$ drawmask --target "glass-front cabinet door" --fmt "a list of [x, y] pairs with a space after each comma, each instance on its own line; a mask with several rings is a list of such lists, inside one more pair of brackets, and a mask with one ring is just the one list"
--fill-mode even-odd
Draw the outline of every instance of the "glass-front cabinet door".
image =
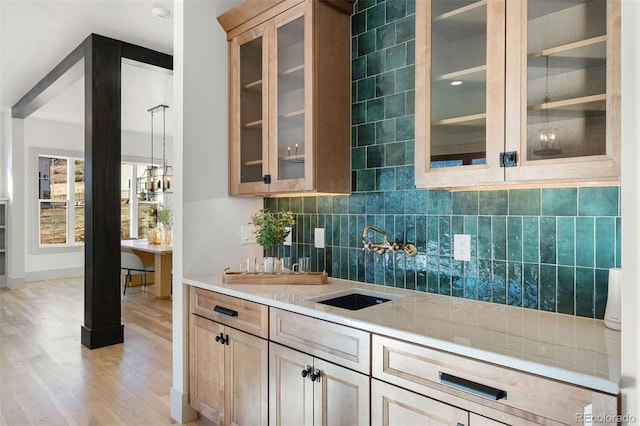
[[231, 96], [231, 109], [235, 109], [239, 113], [230, 115], [230, 131], [232, 135], [231, 140], [239, 142], [230, 145], [231, 162], [237, 166], [231, 170], [230, 180], [240, 193], [252, 193], [260, 190], [264, 187], [263, 178], [269, 171], [267, 162], [268, 96], [268, 59], [266, 45], [266, 26], [262, 25], [240, 35], [232, 41], [231, 54], [235, 56], [233, 63], [237, 66], [231, 68], [230, 84], [232, 89]]
[[455, 185], [503, 181], [503, 174], [498, 165], [500, 146], [504, 140], [505, 0], [427, 0], [416, 2], [416, 39], [425, 43], [416, 42], [416, 184], [424, 186]]
[[521, 27], [520, 39], [508, 37], [507, 42], [519, 40], [519, 46], [508, 46], [506, 51], [519, 52], [519, 56], [507, 61], [508, 66], [521, 69], [521, 74], [512, 76], [520, 81], [518, 104], [507, 108], [507, 112], [519, 111], [519, 115], [510, 118], [522, 122], [519, 135], [507, 140], [520, 140], [520, 146], [514, 146], [520, 156], [519, 170], [507, 171], [507, 180], [618, 178], [619, 173], [619, 53], [619, 2], [610, 0], [528, 0], [511, 5], [508, 25]]
[[271, 92], [278, 95], [272, 97], [270, 110], [272, 123], [276, 123], [272, 128], [270, 154], [271, 191], [275, 192], [303, 190], [311, 187], [305, 180], [313, 175], [310, 168], [313, 163], [311, 124], [309, 120], [312, 116], [310, 109], [312, 105], [310, 92], [311, 58], [306, 58], [313, 50], [305, 47], [308, 37], [306, 29], [310, 27], [304, 22], [309, 16], [306, 9], [308, 4], [304, 3], [274, 18], [273, 45], [277, 47], [272, 50], [270, 61], [273, 72], [271, 76]]

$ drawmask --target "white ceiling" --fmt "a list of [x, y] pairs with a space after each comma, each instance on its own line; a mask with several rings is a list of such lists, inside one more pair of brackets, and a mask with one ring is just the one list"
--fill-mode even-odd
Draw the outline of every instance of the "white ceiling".
[[[169, 54], [173, 53], [173, 17], [163, 20], [155, 18], [151, 11], [153, 7], [162, 6], [173, 12], [173, 1], [167, 0], [0, 0], [0, 107], [4, 110], [11, 107], [90, 34], [95, 33]], [[156, 71], [123, 62], [122, 81], [122, 129], [144, 133], [150, 130], [150, 115], [146, 110], [159, 104], [172, 105], [172, 76], [161, 70]], [[32, 117], [74, 123], [83, 123], [83, 112], [84, 82], [80, 79], [58, 96], [39, 109]], [[171, 133], [169, 114], [167, 124], [167, 135]], [[153, 127], [160, 127], [157, 120]]]

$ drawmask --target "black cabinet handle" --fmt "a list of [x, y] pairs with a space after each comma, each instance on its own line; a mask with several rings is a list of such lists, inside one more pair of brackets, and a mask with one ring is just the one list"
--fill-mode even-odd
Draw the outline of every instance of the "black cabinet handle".
[[442, 384], [475, 394], [491, 400], [495, 400], [506, 399], [507, 393], [503, 390], [495, 388], [475, 382], [445, 373], [439, 371], [440, 380]]
[[215, 339], [216, 342], [221, 342], [219, 341], [224, 340], [224, 336], [222, 332], [220, 332], [220, 335], [216, 336]]
[[317, 369], [315, 369], [314, 373], [309, 376], [310, 380], [313, 382], [319, 382], [320, 380], [320, 378], [321, 370]]
[[238, 312], [234, 310], [220, 306], [214, 306], [214, 311], [221, 314], [229, 316], [234, 317], [238, 316]]
[[310, 365], [306, 365], [305, 369], [303, 371], [302, 369], [301, 376], [304, 378], [306, 378], [311, 372], [312, 367]]
[[229, 343], [229, 336], [227, 335], [225, 336], [221, 331], [219, 335], [215, 337], [215, 341], [220, 343], [228, 345]]

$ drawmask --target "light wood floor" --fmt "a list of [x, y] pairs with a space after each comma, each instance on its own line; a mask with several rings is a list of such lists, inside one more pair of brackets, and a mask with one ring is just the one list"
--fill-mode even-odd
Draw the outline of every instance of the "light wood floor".
[[[80, 328], [83, 323], [83, 278], [79, 278], [26, 283], [25, 288], [17, 290], [0, 289], [0, 425], [167, 425], [172, 424], [169, 413], [169, 394], [172, 383], [171, 300], [158, 300], [153, 297], [153, 285], [142, 291], [140, 287], [128, 289], [122, 305], [122, 318], [125, 336], [125, 343], [92, 350], [86, 349], [80, 342]], [[189, 425], [200, 425], [199, 420]]]

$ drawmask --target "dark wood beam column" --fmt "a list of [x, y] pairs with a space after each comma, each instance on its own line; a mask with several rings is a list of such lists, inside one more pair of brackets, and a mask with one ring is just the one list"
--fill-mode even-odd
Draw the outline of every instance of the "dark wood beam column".
[[81, 343], [91, 349], [124, 342], [124, 329], [121, 320], [120, 277], [120, 168], [121, 146], [121, 45], [119, 41], [93, 34], [85, 42], [85, 253], [84, 324], [81, 329]]

